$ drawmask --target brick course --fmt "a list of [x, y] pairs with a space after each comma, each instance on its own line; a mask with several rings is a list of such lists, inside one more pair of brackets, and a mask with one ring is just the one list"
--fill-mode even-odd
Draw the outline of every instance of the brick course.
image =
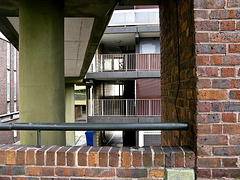
[[[4, 145], [0, 147], [1, 159], [6, 159], [6, 161], [0, 161], [0, 179], [5, 178], [18, 178], [20, 174], [22, 179], [39, 178], [45, 177], [49, 179], [58, 179], [75, 177], [82, 178], [96, 177], [110, 179], [121, 179], [144, 178], [149, 179], [154, 178], [163, 179], [164, 177], [165, 168], [184, 168], [189, 169], [193, 168], [192, 164], [195, 164], [195, 156], [194, 152], [187, 148], [175, 147], [145, 147], [138, 149], [127, 147], [122, 148], [110, 147], [105, 147], [101, 148], [97, 147], [76, 147], [44, 146], [38, 149], [32, 146], [28, 146]], [[110, 163], [104, 163], [104, 167], [101, 167], [102, 155], [107, 156], [107, 160], [113, 154], [117, 153], [115, 160], [120, 163], [113, 167]], [[53, 163], [52, 159], [48, 160], [50, 155], [57, 160], [59, 156], [63, 157], [62, 153], [65, 154], [66, 161], [59, 166], [57, 163]], [[224, 165], [233, 167], [236, 159], [225, 159], [222, 160]], [[79, 160], [84, 152], [89, 164], [83, 164]], [[29, 154], [30, 151], [33, 161], [29, 164]], [[73, 158], [77, 164], [73, 163], [67, 164], [66, 162], [73, 162]], [[92, 157], [94, 160], [94, 168], [91, 161]], [[123, 162], [127, 162], [131, 166], [127, 166]], [[127, 153], [126, 155], [122, 156], [123, 153]], [[135, 157], [133, 158], [129, 160], [129, 157]], [[18, 159], [15, 163], [13, 160]], [[97, 156], [93, 156], [96, 152]], [[5, 164], [12, 164], [10, 166]], [[37, 161], [34, 161], [35, 157]], [[38, 163], [40, 162], [46, 162], [44, 163]]]

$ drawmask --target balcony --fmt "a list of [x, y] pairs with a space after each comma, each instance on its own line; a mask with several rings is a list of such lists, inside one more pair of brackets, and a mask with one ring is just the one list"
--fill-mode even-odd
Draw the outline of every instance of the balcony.
[[160, 69], [161, 65], [160, 60], [160, 54], [98, 54], [100, 55], [95, 55], [86, 77], [86, 79], [97, 79], [102, 80], [111, 78], [112, 79], [127, 79], [150, 78], [159, 78], [160, 76]]
[[148, 9], [122, 10], [115, 10], [112, 17], [110, 22], [108, 26], [117, 26], [136, 25], [155, 25], [159, 24], [159, 10], [158, 8], [156, 9]]
[[95, 99], [93, 100], [89, 100], [88, 103], [88, 122], [91, 123], [97, 123], [95, 122], [102, 123], [141, 123], [156, 122], [160, 122], [161, 116], [161, 111], [160, 113], [161, 105], [161, 100], [159, 99]]

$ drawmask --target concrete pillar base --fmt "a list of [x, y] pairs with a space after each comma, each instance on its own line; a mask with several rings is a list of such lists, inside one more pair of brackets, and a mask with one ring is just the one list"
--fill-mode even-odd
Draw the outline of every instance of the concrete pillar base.
[[[65, 122], [68, 123], [75, 123], [75, 113], [74, 90], [74, 84], [65, 84]], [[66, 145], [73, 146], [75, 145], [75, 131], [66, 131]]]

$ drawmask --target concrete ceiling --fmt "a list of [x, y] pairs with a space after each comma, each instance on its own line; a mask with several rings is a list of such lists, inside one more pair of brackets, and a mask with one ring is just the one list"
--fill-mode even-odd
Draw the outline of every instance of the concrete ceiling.
[[[158, 4], [158, 0], [124, 0], [120, 1], [106, 0], [65, 0], [64, 3], [65, 29], [64, 48], [65, 46], [65, 77], [74, 79], [72, 81], [82, 79], [85, 75], [91, 62], [94, 55], [95, 51], [99, 44], [101, 39], [110, 19], [114, 9], [118, 4], [123, 5], [151, 5]], [[0, 0], [0, 30], [10, 41], [18, 50], [19, 42], [19, 30], [18, 23], [19, 9], [18, 5], [19, 0]]]
[[[121, 33], [117, 34], [104, 34], [104, 35], [101, 42], [104, 44], [105, 44], [113, 46], [122, 46], [131, 45], [135, 45], [135, 39], [136, 33]], [[160, 33], [159, 32], [153, 33], [155, 32], [152, 32], [148, 33], [139, 33], [139, 37], [141, 38], [152, 37], [160, 37]]]
[[148, 26], [146, 30], [144, 27], [145, 26], [140, 26], [120, 27], [113, 27], [115, 28], [109, 27], [107, 28], [101, 42], [104, 46], [104, 48], [111, 52], [116, 52], [121, 51], [121, 50], [120, 46], [124, 46], [135, 45], [136, 43], [136, 34], [138, 34], [138, 38], [142, 38], [153, 37], [159, 38], [160, 37], [159, 26], [157, 25], [151, 25], [153, 26]]

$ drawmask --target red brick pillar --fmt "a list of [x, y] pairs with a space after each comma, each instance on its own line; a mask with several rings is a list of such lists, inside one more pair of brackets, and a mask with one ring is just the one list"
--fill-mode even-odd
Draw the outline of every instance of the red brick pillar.
[[194, 0], [194, 7], [196, 51], [197, 81], [198, 98], [197, 109], [197, 178], [216, 179], [224, 177], [231, 178], [240, 178], [239, 160], [240, 150], [240, 125], [239, 121], [240, 103], [240, 73], [239, 69], [240, 61], [240, 11], [240, 0]]
[[186, 131], [162, 131], [162, 145], [181, 146], [188, 146], [194, 149], [196, 148], [196, 105], [197, 101], [196, 96], [196, 74], [195, 45], [195, 35], [193, 9], [193, 0], [187, 0], [183, 1], [175, 0], [161, 0], [159, 5], [160, 9], [160, 34], [161, 68], [161, 108], [162, 122], [185, 122], [189, 124], [189, 129]]

